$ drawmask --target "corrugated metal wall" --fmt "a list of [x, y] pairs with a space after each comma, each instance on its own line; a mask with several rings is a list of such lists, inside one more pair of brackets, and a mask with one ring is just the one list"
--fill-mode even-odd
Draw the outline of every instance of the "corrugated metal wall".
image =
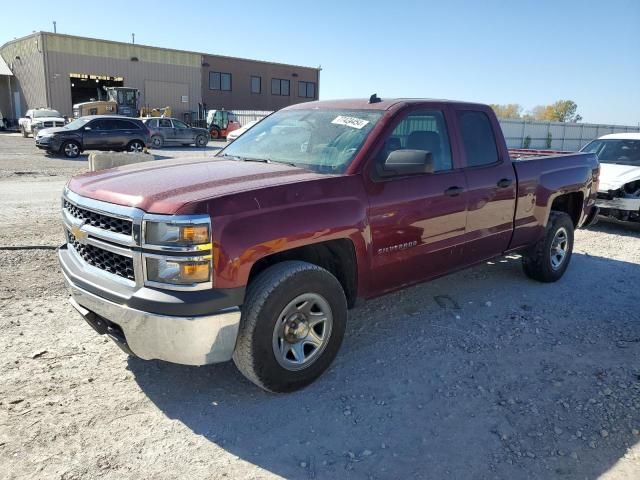
[[28, 108], [44, 107], [48, 106], [45, 77], [45, 68], [43, 50], [43, 40], [41, 34], [36, 34], [5, 44], [0, 50], [0, 54], [15, 75], [11, 80], [11, 102], [14, 103], [14, 92], [18, 92], [20, 96], [20, 111], [16, 111], [14, 104], [14, 112], [2, 112], [9, 118], [19, 115], [24, 115]]
[[527, 136], [531, 139], [528, 148], [537, 149], [547, 149], [576, 151], [590, 141], [601, 136], [612, 133], [629, 132], [640, 132], [640, 127], [616, 125], [596, 124], [527, 121], [512, 119], [500, 119], [500, 124], [509, 148], [525, 148]]
[[[153, 107], [171, 106], [174, 116], [181, 117], [184, 113], [197, 111], [201, 92], [201, 74], [200, 55], [186, 52], [163, 50], [148, 47], [49, 34], [45, 34], [46, 38], [47, 52], [46, 58], [48, 67], [51, 98], [51, 106], [68, 115], [72, 114], [70, 83], [69, 73], [76, 73], [124, 77], [124, 86], [137, 88], [143, 93], [142, 102]], [[172, 94], [176, 89], [171, 87], [167, 93], [160, 96], [155, 82], [164, 82], [169, 86], [182, 85], [178, 96]], [[158, 96], [162, 103], [158, 104], [152, 103]], [[147, 84], [151, 90], [150, 95], [146, 92]], [[184, 95], [187, 101], [182, 102]]]

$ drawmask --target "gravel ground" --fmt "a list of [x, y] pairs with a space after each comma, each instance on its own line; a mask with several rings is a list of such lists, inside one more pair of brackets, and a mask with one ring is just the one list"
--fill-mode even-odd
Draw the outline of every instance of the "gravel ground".
[[[267, 478], [335, 479], [340, 478], [569, 478], [638, 479], [640, 470], [640, 318], [638, 311], [640, 275], [640, 229], [604, 222], [576, 233], [575, 253], [565, 277], [555, 284], [540, 284], [524, 278], [518, 258], [504, 258], [370, 302], [352, 311], [343, 347], [334, 365], [320, 380], [303, 391], [287, 395], [266, 394], [247, 382], [231, 363], [197, 368], [127, 358], [113, 343], [95, 334], [69, 306], [54, 250], [5, 250], [10, 245], [56, 246], [62, 241], [58, 215], [59, 192], [69, 176], [83, 170], [87, 162], [47, 158], [35, 149], [32, 140], [0, 134], [0, 197], [3, 207], [0, 246], [0, 478], [18, 479]], [[162, 156], [203, 154], [192, 149], [162, 150]]]

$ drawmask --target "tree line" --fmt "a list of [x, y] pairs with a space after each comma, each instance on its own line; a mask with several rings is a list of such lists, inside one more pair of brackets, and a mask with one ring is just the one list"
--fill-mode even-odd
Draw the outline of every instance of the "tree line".
[[562, 122], [576, 123], [582, 120], [582, 116], [577, 113], [578, 106], [573, 100], [559, 100], [549, 105], [540, 105], [525, 113], [522, 106], [518, 104], [492, 104], [490, 105], [499, 118]]

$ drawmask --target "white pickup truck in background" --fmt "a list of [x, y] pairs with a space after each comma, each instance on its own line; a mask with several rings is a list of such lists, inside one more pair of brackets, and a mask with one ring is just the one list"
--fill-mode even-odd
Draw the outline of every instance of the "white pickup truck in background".
[[60, 127], [64, 126], [66, 123], [66, 119], [56, 110], [45, 108], [39, 108], [37, 109], [31, 109], [27, 111], [25, 117], [19, 119], [18, 121], [23, 137], [28, 137], [31, 133], [35, 138], [37, 131], [45, 128]]
[[617, 133], [603, 136], [591, 142], [582, 148], [582, 152], [596, 153], [600, 163], [600, 175], [597, 204], [600, 208], [600, 215], [611, 217], [623, 221], [640, 222], [640, 133]]

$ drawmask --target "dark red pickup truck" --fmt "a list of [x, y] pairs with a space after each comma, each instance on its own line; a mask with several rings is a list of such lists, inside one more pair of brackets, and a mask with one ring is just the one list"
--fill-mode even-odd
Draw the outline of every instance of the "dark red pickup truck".
[[58, 251], [73, 305], [99, 333], [110, 335], [129, 355], [198, 366], [232, 359], [249, 380], [270, 391], [292, 391], [311, 383], [331, 364], [343, 340], [348, 309], [360, 301], [455, 271], [509, 252], [521, 252], [525, 274], [545, 283], [561, 278], [570, 261], [575, 230], [594, 219], [599, 166], [594, 154], [573, 154], [512, 161], [493, 111], [485, 105], [432, 100], [383, 100], [373, 96], [368, 100], [311, 102], [289, 107], [264, 119], [213, 158], [146, 163], [77, 176], [65, 188], [61, 208], [68, 242]]

